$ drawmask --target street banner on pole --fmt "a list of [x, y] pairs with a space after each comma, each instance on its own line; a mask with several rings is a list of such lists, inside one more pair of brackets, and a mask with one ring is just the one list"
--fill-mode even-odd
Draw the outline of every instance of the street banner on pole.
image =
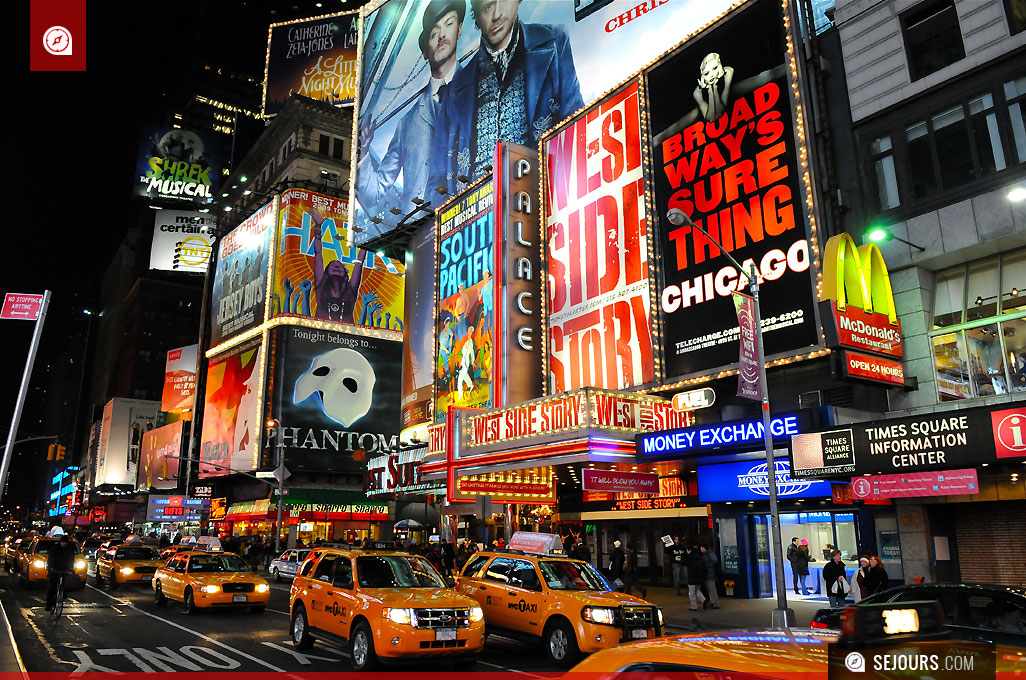
[[758, 401], [762, 401], [762, 387], [760, 377], [760, 370], [756, 345], [756, 335], [759, 331], [756, 327], [754, 309], [754, 302], [753, 297], [733, 291], [732, 295], [740, 330], [738, 388], [737, 395]]

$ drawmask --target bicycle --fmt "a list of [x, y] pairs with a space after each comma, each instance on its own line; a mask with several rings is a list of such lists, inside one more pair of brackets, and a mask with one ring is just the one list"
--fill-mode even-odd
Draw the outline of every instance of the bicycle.
[[65, 599], [64, 582], [65, 574], [68, 572], [58, 572], [58, 577], [53, 609], [51, 613], [52, 619], [55, 621], [59, 620], [62, 614]]

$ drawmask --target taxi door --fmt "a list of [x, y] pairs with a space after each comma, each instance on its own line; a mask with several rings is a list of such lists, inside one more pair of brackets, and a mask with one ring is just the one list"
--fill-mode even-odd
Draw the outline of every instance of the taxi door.
[[339, 555], [332, 553], [322, 555], [308, 581], [310, 611], [308, 612], [310, 625], [319, 628], [333, 631], [333, 618], [331, 614], [335, 588], [332, 583], [334, 571]]
[[515, 560], [510, 575], [505, 593], [508, 598], [505, 611], [508, 623], [505, 625], [510, 629], [538, 636], [542, 634], [540, 618], [544, 608], [543, 603], [544, 596], [542, 584], [534, 564], [526, 560]]
[[358, 604], [354, 582], [353, 564], [349, 557], [340, 554], [337, 561], [332, 582], [332, 600], [330, 607], [326, 606], [326, 615], [330, 614], [331, 618], [334, 622], [332, 632], [347, 638], [349, 637], [349, 630], [353, 614]]
[[476, 594], [472, 595], [479, 603], [483, 609], [486, 626], [510, 627], [509, 622], [512, 618], [507, 615], [507, 607], [510, 600], [509, 592], [509, 576], [514, 564], [514, 560], [510, 558], [498, 557], [488, 564], [483, 573], [475, 581], [477, 589]]
[[161, 579], [161, 587], [164, 595], [176, 600], [181, 600], [183, 596], [183, 582], [182, 578], [187, 558], [186, 556], [180, 556], [173, 559], [169, 564], [167, 568], [168, 573], [166, 577]]

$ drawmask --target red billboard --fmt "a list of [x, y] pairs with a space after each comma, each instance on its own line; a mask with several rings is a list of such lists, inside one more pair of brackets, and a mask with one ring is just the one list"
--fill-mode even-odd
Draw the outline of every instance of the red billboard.
[[199, 474], [201, 478], [228, 474], [234, 470], [248, 471], [256, 468], [262, 418], [260, 412], [262, 388], [259, 367], [260, 341], [253, 341], [237, 347], [210, 360], [207, 373], [200, 451]]
[[903, 366], [901, 362], [881, 357], [849, 351], [841, 351], [843, 373], [845, 377], [861, 379], [884, 383], [897, 386], [904, 385], [904, 379]]
[[582, 112], [542, 141], [545, 182], [543, 216], [547, 245], [548, 275], [548, 370], [551, 392], [558, 393], [587, 386], [620, 390], [650, 382], [655, 378], [649, 273], [650, 247], [644, 200], [645, 190], [639, 84], [634, 80]]
[[165, 412], [177, 413], [191, 411], [194, 407], [198, 350], [198, 345], [194, 344], [189, 346], [178, 348], [168, 351], [166, 360], [164, 384], [161, 401], [161, 410]]

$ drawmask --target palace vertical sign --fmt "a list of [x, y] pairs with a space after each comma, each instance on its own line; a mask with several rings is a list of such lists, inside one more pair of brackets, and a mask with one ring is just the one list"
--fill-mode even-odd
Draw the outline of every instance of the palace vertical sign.
[[649, 276], [650, 249], [644, 202], [645, 192], [639, 83], [634, 80], [593, 106], [541, 141], [546, 174], [544, 213], [548, 260], [548, 372], [552, 394], [589, 386], [620, 390], [651, 382], [655, 376]]

